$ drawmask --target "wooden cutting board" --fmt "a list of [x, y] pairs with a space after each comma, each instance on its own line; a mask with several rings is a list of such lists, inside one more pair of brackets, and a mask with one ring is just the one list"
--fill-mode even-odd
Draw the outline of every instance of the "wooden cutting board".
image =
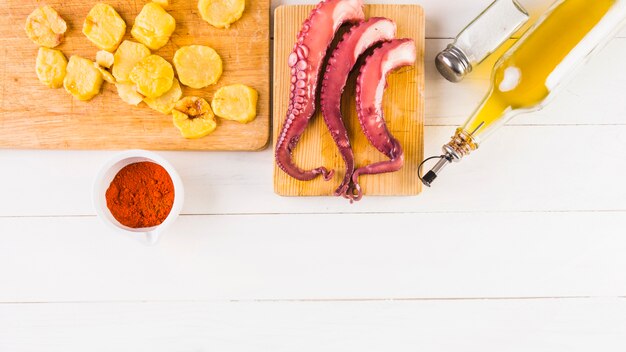
[[[417, 60], [414, 67], [402, 69], [389, 75], [387, 88], [384, 98], [384, 112], [388, 127], [393, 135], [400, 141], [405, 153], [405, 165], [400, 171], [388, 174], [361, 176], [360, 182], [366, 195], [418, 195], [421, 190], [421, 183], [418, 179], [417, 168], [423, 157], [424, 81], [424, 14], [422, 8], [416, 5], [366, 5], [365, 12], [367, 18], [376, 16], [389, 18], [395, 21], [398, 27], [397, 38], [414, 38], [417, 49]], [[305, 169], [311, 169], [322, 166], [335, 170], [335, 177], [327, 183], [320, 177], [312, 181], [304, 182], [293, 179], [274, 165], [274, 189], [277, 194], [285, 196], [331, 196], [345, 175], [344, 163], [319, 111], [312, 119], [294, 152], [295, 163]], [[313, 6], [280, 6], [275, 12], [274, 52], [273, 139], [274, 147], [283, 124], [289, 100], [290, 70], [287, 64], [287, 58], [293, 47], [294, 42], [302, 23], [308, 16]], [[354, 152], [357, 167], [379, 161], [386, 160], [384, 156], [370, 145], [360, 128], [356, 113], [354, 87], [354, 72], [346, 87], [342, 102], [342, 111]]]
[[[164, 115], [152, 110], [142, 103], [137, 107], [126, 104], [118, 97], [114, 86], [105, 82], [101, 93], [89, 102], [76, 100], [63, 89], [51, 89], [42, 85], [36, 77], [35, 63], [38, 47], [28, 39], [23, 29], [26, 18], [36, 7], [47, 4], [55, 8], [66, 21], [69, 28], [64, 42], [58, 47], [66, 56], [79, 55], [93, 60], [98, 49], [82, 34], [82, 24], [88, 12], [97, 1], [71, 0], [48, 0], [44, 3], [36, 0], [0, 0], [0, 77], [0, 148], [77, 149], [117, 149], [136, 148], [166, 150], [256, 150], [266, 146], [269, 135], [269, 0], [248, 0], [243, 17], [228, 29], [217, 29], [202, 20], [197, 9], [197, 1], [172, 0], [167, 10], [176, 20], [176, 30], [166, 46], [155, 52], [171, 62], [174, 52], [183, 45], [198, 44], [211, 46], [220, 54], [224, 63], [224, 73], [217, 84], [201, 90], [183, 88], [184, 95], [198, 95], [210, 101], [214, 92], [221, 86], [236, 83], [248, 84], [259, 92], [258, 113], [256, 120], [246, 125], [218, 119], [218, 128], [212, 135], [196, 140], [185, 140], [171, 122], [171, 115]], [[130, 33], [134, 20], [146, 1], [107, 0], [120, 14], [127, 24], [126, 39], [131, 39]]]

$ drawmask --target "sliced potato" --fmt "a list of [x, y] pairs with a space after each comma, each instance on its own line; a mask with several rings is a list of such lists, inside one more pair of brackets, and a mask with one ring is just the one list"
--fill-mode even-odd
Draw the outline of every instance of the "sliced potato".
[[39, 47], [36, 63], [36, 72], [39, 79], [46, 86], [53, 88], [59, 88], [63, 86], [63, 81], [66, 75], [67, 60], [61, 51], [44, 47]]
[[215, 50], [207, 46], [197, 45], [191, 45], [189, 46], [184, 46], [177, 50], [174, 56], [173, 61], [181, 83], [195, 89], [200, 89], [217, 82], [222, 74], [223, 68], [222, 60]]
[[125, 40], [120, 45], [114, 55], [114, 62], [112, 72], [113, 75], [118, 82], [126, 83], [130, 83], [129, 75], [135, 65], [144, 58], [150, 56], [150, 50], [143, 44]]
[[156, 55], [151, 55], [137, 62], [129, 75], [130, 81], [136, 84], [138, 92], [149, 98], [156, 98], [167, 92], [173, 86], [174, 72], [171, 64], [160, 56]]
[[203, 19], [214, 27], [221, 28], [227, 28], [236, 21], [241, 18], [245, 8], [245, 0], [199, 0], [198, 5], [198, 9]]
[[258, 92], [254, 89], [242, 84], [236, 84], [223, 87], [217, 90], [213, 97], [212, 104], [212, 108], [214, 112], [218, 117], [243, 123], [247, 123], [253, 121], [256, 117], [256, 108], [258, 97]]
[[36, 9], [28, 16], [26, 21], [25, 30], [28, 36], [35, 44], [49, 48], [53, 48], [59, 45], [62, 41], [67, 28], [67, 24], [53, 8], [49, 6], [44, 6]]
[[164, 114], [169, 114], [172, 110], [177, 102], [181, 99], [183, 93], [180, 85], [178, 80], [174, 78], [172, 86], [169, 91], [157, 98], [144, 98], [144, 102], [151, 108]]
[[100, 66], [109, 69], [113, 66], [114, 61], [114, 57], [113, 53], [103, 50], [101, 50], [96, 53], [96, 63]]
[[137, 106], [145, 98], [140, 94], [138, 93], [135, 85], [128, 83], [116, 83], [115, 85], [117, 89], [118, 94], [123, 101], [131, 105]]
[[90, 10], [84, 22], [82, 31], [90, 41], [94, 43], [99, 48], [111, 52], [115, 50], [122, 40], [126, 30], [126, 25], [124, 21], [112, 6], [104, 3], [98, 3]]
[[107, 70], [99, 65], [98, 63], [94, 62], [94, 65], [100, 72], [102, 74], [103, 80], [109, 83], [115, 84], [117, 82], [116, 81], [112, 74]]
[[185, 97], [177, 102], [172, 112], [173, 120], [173, 124], [180, 130], [182, 137], [190, 139], [201, 138], [213, 132], [217, 126], [217, 122], [209, 104], [205, 99], [197, 97]]
[[66, 69], [67, 72], [63, 82], [64, 89], [80, 100], [89, 100], [99, 93], [103, 80], [103, 78], [99, 70], [94, 66], [93, 61], [77, 56], [71, 56]]
[[157, 50], [165, 45], [174, 31], [176, 26], [175, 19], [169, 14], [159, 5], [151, 1], [145, 5], [135, 19], [133, 27], [131, 31], [131, 35], [140, 42], [144, 44], [149, 48], [153, 50]]

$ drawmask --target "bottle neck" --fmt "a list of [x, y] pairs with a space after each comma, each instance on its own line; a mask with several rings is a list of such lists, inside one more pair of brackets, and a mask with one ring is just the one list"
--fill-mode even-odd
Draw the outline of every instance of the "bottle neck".
[[478, 148], [478, 145], [475, 140], [467, 131], [462, 128], [457, 128], [455, 135], [451, 139], [451, 141], [443, 146], [444, 155], [448, 156], [451, 161], [457, 162], [470, 153]]
[[466, 122], [463, 126], [458, 128], [449, 143], [445, 144], [442, 148], [443, 152], [438, 163], [423, 177], [420, 177], [424, 185], [429, 187], [447, 165], [454, 162], [458, 162], [463, 158], [478, 148], [480, 139], [482, 140], [495, 128], [506, 121], [514, 111], [509, 104], [505, 103], [503, 99], [492, 88], [490, 92], [476, 111]]
[[463, 149], [468, 150], [463, 156], [478, 148], [478, 146], [491, 132], [509, 119], [514, 110], [511, 105], [507, 102], [497, 90], [492, 87], [489, 93], [476, 110], [457, 131], [448, 145]]

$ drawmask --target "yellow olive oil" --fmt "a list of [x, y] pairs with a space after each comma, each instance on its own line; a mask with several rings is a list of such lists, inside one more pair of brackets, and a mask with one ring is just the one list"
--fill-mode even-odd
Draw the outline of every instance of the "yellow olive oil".
[[530, 110], [539, 108], [558, 84], [562, 74], [559, 70], [566, 58], [574, 52], [576, 48], [605, 17], [615, 4], [617, 0], [565, 0], [551, 10], [537, 28], [530, 32], [508, 51], [497, 63], [494, 68], [490, 92], [474, 115], [467, 121], [463, 128], [468, 133], [478, 142], [480, 136], [491, 129], [508, 112], [516, 110]]
[[626, 18], [626, 0], [560, 0], [555, 2], [547, 13], [512, 46], [496, 63], [492, 72], [492, 82], [489, 92], [473, 115], [457, 131], [450, 142], [443, 147], [444, 154], [439, 162], [422, 180], [428, 187], [443, 168], [452, 161], [456, 162], [477, 148], [479, 144], [495, 130], [515, 115], [539, 109], [545, 105], [559, 86], [572, 76], [573, 72], [606, 43], [621, 26]]

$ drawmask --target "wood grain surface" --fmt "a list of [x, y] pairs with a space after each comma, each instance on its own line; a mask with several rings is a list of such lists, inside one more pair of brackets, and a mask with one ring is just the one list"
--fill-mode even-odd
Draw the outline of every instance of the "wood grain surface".
[[[196, 1], [173, 0], [167, 10], [176, 20], [176, 29], [167, 45], [155, 52], [170, 61], [178, 47], [193, 44], [207, 45], [216, 49], [224, 61], [224, 72], [218, 84], [199, 90], [183, 87], [184, 95], [198, 95], [210, 101], [215, 90], [222, 86], [235, 83], [247, 84], [259, 91], [258, 114], [256, 120], [246, 125], [218, 119], [218, 128], [212, 135], [196, 140], [185, 140], [172, 124], [171, 115], [164, 115], [152, 110], [143, 103], [137, 107], [126, 104], [118, 96], [114, 86], [105, 82], [101, 93], [89, 102], [76, 100], [63, 89], [51, 89], [39, 83], [35, 71], [35, 60], [38, 47], [28, 39], [23, 29], [28, 13], [44, 3], [33, 0], [0, 0], [0, 16], [4, 19], [0, 25], [0, 148], [75, 149], [119, 149], [136, 148], [166, 150], [257, 150], [266, 146], [269, 136], [269, 0], [248, 0], [243, 17], [228, 29], [217, 29], [202, 20], [198, 12]], [[98, 49], [82, 33], [82, 25], [87, 13], [97, 1], [50, 0], [45, 2], [56, 9], [69, 25], [65, 40], [58, 48], [67, 56], [79, 55], [93, 60]], [[128, 25], [125, 39], [131, 39], [130, 33], [135, 17], [146, 2], [115, 1], [105, 1], [115, 8]]]
[[[365, 195], [418, 195], [422, 188], [417, 176], [417, 168], [423, 157], [424, 83], [424, 16], [422, 8], [416, 5], [366, 5], [365, 12], [367, 17], [379, 16], [389, 18], [395, 21], [398, 27], [397, 38], [414, 38], [417, 48], [417, 58], [415, 66], [402, 69], [389, 75], [384, 100], [384, 112], [389, 130], [400, 141], [405, 153], [405, 165], [400, 171], [387, 174], [362, 176], [360, 181]], [[311, 121], [294, 152], [294, 159], [299, 166], [305, 169], [311, 169], [321, 166], [336, 170], [334, 178], [327, 183], [321, 177], [309, 182], [297, 181], [274, 165], [274, 189], [277, 194], [285, 196], [331, 196], [345, 175], [344, 163], [325, 124], [319, 110]], [[284, 120], [289, 98], [289, 69], [287, 65], [287, 59], [302, 23], [308, 17], [312, 5], [281, 6], [275, 10], [274, 54], [273, 139], [275, 144]], [[356, 114], [354, 88], [355, 76], [353, 71], [342, 99], [342, 111], [354, 152], [357, 167], [376, 162], [385, 160], [385, 156], [372, 147], [362, 132]]]

